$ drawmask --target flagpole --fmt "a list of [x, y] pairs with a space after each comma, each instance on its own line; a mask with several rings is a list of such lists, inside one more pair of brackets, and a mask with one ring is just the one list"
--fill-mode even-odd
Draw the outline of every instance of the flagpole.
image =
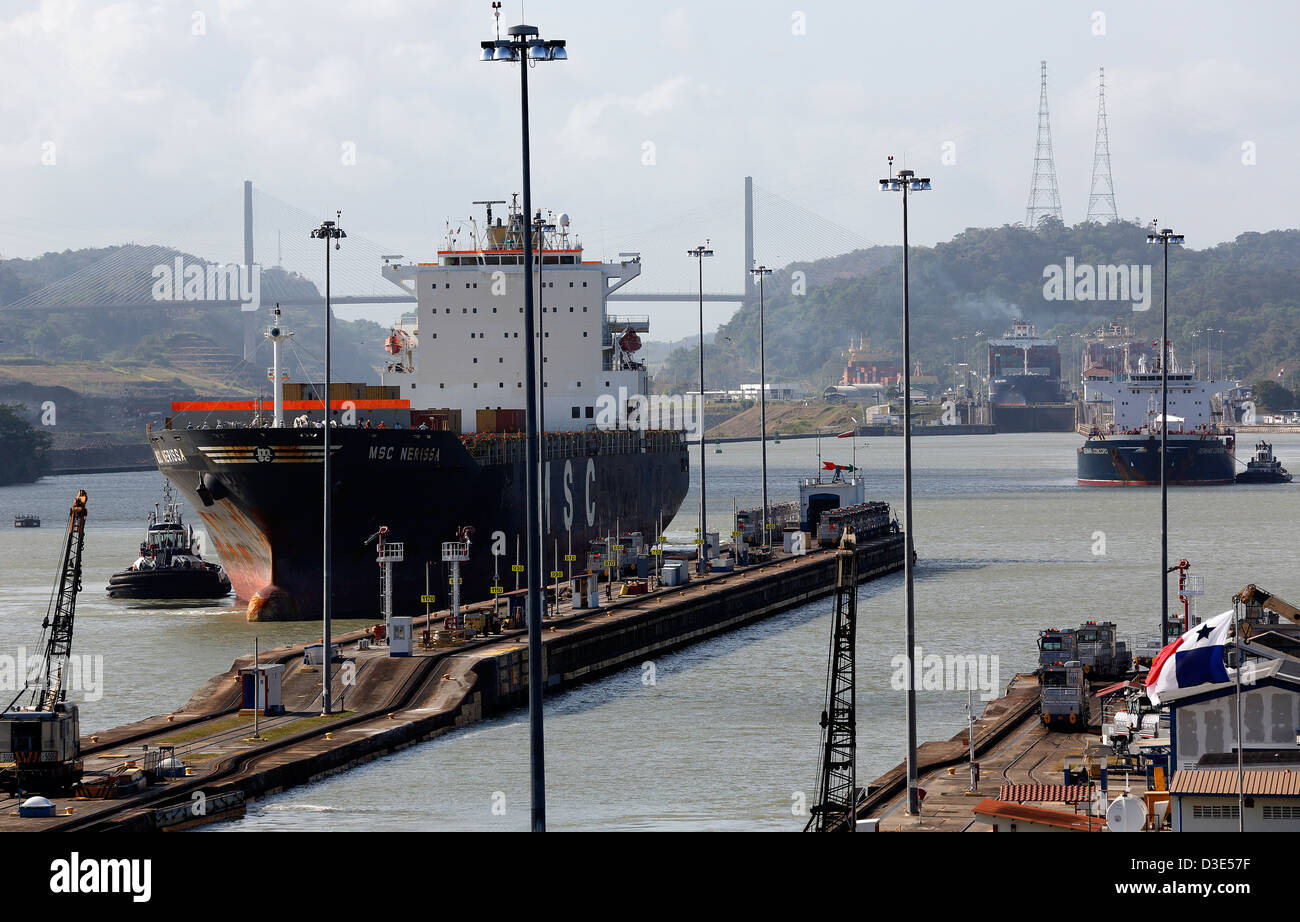
[[1234, 671], [1237, 750], [1237, 764], [1239, 831], [1244, 833], [1245, 802], [1244, 793], [1244, 769], [1241, 700], [1241, 671], [1244, 659], [1244, 651], [1241, 644], [1241, 636], [1239, 616], [1239, 606], [1234, 605], [1234, 639], [1237, 652], [1236, 667]]

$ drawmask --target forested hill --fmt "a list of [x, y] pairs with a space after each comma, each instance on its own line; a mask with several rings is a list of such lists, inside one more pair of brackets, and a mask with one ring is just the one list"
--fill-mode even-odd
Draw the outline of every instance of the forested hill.
[[[1146, 244], [1147, 227], [1127, 222], [1066, 226], [1048, 219], [1035, 231], [1016, 225], [969, 229], [934, 247], [913, 247], [910, 263], [913, 356], [942, 376], [944, 364], [959, 360], [959, 343], [1001, 334], [1016, 317], [1034, 322], [1040, 335], [1062, 337], [1063, 350], [1076, 347], [1067, 337], [1092, 330], [1119, 316], [1131, 322], [1139, 338], [1159, 339], [1163, 277], [1161, 248]], [[1284, 368], [1283, 384], [1300, 383], [1300, 230], [1243, 233], [1232, 242], [1198, 250], [1191, 235], [1186, 246], [1170, 248], [1170, 337], [1177, 352], [1189, 363], [1195, 347], [1203, 361], [1209, 336], [1193, 340], [1192, 331], [1214, 329], [1216, 378], [1221, 341], [1232, 373], [1248, 381], [1271, 377]], [[765, 286], [768, 379], [791, 382], [813, 391], [838, 380], [849, 341], [864, 333], [878, 350], [901, 352], [902, 265], [900, 247], [876, 247], [809, 264], [794, 264], [770, 276]], [[1134, 312], [1132, 302], [1115, 300], [1083, 300], [1050, 299], [1046, 273], [1064, 275], [1067, 265], [1078, 267], [1130, 266], [1135, 281], [1143, 287], [1149, 270], [1150, 286], [1148, 310]], [[716, 349], [705, 353], [711, 389], [756, 380], [758, 363], [758, 304], [750, 304], [719, 329]], [[681, 390], [698, 376], [698, 352], [692, 347], [675, 350], [656, 381], [657, 390]], [[968, 356], [978, 368], [982, 352], [972, 347]]]
[[[185, 365], [184, 357], [199, 353], [230, 356], [236, 363], [242, 354], [243, 317], [237, 308], [209, 308], [178, 301], [153, 307], [124, 310], [57, 310], [23, 309], [0, 313], [0, 358], [28, 356], [48, 363], [105, 364]], [[119, 252], [119, 247], [49, 252], [38, 258], [0, 260], [0, 304], [9, 304]], [[336, 379], [378, 383], [386, 327], [366, 320], [346, 321], [335, 318], [332, 330], [333, 371]], [[290, 352], [291, 372], [297, 381], [320, 375], [324, 350], [324, 311], [319, 307], [285, 307], [283, 325], [296, 332]], [[276, 267], [263, 268], [261, 284], [264, 297], [259, 319], [269, 324], [271, 299], [264, 294], [270, 290], [302, 297], [320, 296], [314, 282]], [[215, 373], [204, 389], [227, 385], [247, 389], [265, 389], [269, 349], [257, 361], [241, 364], [231, 372]], [[204, 263], [200, 258], [177, 251], [167, 251], [166, 263], [178, 256], [188, 264]], [[21, 381], [20, 371], [9, 375]]]

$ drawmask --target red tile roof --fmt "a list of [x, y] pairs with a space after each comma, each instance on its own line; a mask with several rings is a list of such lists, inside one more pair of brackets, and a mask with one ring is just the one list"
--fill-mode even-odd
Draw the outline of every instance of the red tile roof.
[[1099, 818], [1044, 808], [1004, 802], [992, 799], [985, 799], [973, 808], [973, 813], [981, 817], [1027, 822], [1053, 826], [1073, 831], [1102, 831], [1106, 829], [1105, 821]]
[[1063, 803], [1076, 804], [1087, 800], [1090, 796], [1089, 787], [1084, 785], [1042, 784], [1009, 784], [1000, 786], [998, 799], [1002, 801], [1021, 803], [1027, 802], [1046, 803]]

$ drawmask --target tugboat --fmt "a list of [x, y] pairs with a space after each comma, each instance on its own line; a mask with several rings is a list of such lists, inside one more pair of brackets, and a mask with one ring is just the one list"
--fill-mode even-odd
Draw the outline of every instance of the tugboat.
[[1247, 469], [1236, 475], [1236, 483], [1259, 484], [1290, 483], [1293, 477], [1273, 455], [1271, 444], [1261, 440], [1255, 445], [1256, 454], [1247, 464]]
[[163, 500], [150, 515], [146, 538], [141, 542], [139, 556], [130, 568], [113, 574], [106, 588], [110, 598], [154, 599], [188, 599], [225, 597], [233, 586], [221, 566], [201, 560], [193, 528], [184, 524], [179, 509], [180, 503], [173, 498], [170, 482], [165, 482]]
[[14, 527], [18, 528], [27, 527], [40, 527], [40, 519], [38, 515], [32, 514], [17, 514], [14, 520]]

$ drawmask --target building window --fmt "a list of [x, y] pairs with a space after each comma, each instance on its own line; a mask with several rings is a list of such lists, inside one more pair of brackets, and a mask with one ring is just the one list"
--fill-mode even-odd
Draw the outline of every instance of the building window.
[[462, 308], [462, 314], [466, 314], [467, 313], [467, 309], [466, 308]]
[[473, 388], [477, 389], [478, 387], [478, 383], [476, 382], [473, 383]]
[[440, 386], [439, 384], [440, 389], [445, 389], [445, 383], [440, 382]]
[[1193, 805], [1193, 817], [1203, 819], [1239, 819], [1239, 806], [1235, 805]]
[[569, 311], [570, 313], [574, 312], [574, 307], [572, 306], [569, 307]]
[[583, 334], [582, 334], [584, 338], [588, 337], [588, 333], [587, 331], [583, 331]]
[[591, 419], [594, 417], [594, 406], [586, 406], [586, 418]]
[[503, 357], [499, 357], [498, 360], [499, 364], [503, 364]]
[[1264, 819], [1300, 819], [1300, 806], [1264, 804], [1263, 809], [1263, 815]]
[[577, 406], [573, 406], [571, 409], [571, 418], [578, 419], [581, 417], [581, 408]]
[[504, 384], [503, 382], [499, 382], [499, 388], [504, 388]]
[[569, 287], [574, 287], [574, 284], [571, 280], [569, 283]]

